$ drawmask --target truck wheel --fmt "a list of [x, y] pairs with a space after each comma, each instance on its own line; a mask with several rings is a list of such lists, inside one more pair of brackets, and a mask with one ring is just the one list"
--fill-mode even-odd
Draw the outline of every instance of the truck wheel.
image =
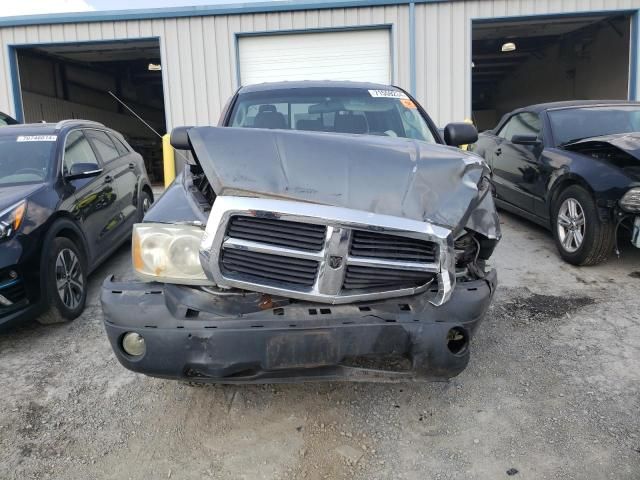
[[86, 261], [81, 252], [71, 240], [63, 237], [53, 239], [51, 250], [43, 272], [46, 277], [46, 292], [44, 292], [48, 307], [47, 311], [37, 319], [39, 323], [44, 324], [62, 323], [72, 320], [80, 315], [84, 309], [87, 295]]
[[605, 260], [613, 249], [615, 238], [614, 225], [602, 223], [599, 217], [596, 204], [590, 193], [582, 187], [577, 185], [572, 185], [560, 193], [554, 205], [552, 213], [554, 238], [561, 257], [569, 263], [576, 265], [595, 265]]

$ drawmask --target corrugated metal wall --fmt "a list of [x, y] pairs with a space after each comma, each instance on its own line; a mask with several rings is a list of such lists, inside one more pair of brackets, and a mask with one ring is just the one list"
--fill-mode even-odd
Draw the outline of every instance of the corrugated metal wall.
[[14, 108], [7, 45], [17, 44], [107, 40], [148, 37], [160, 37], [163, 63], [164, 90], [168, 127], [187, 124], [203, 125], [217, 123], [222, 108], [237, 86], [235, 33], [330, 28], [367, 25], [393, 24], [394, 81], [407, 86], [409, 82], [408, 8], [399, 6], [378, 7], [248, 14], [242, 15], [195, 17], [187, 18], [14, 27], [0, 29], [0, 40], [4, 47], [0, 49], [0, 58], [6, 75], [0, 75], [0, 110], [14, 114]]
[[[151, 37], [160, 37], [168, 127], [185, 124], [216, 124], [223, 105], [236, 88], [236, 56], [235, 33], [296, 30], [392, 24], [394, 82], [405, 88], [410, 88], [409, 6], [402, 5], [286, 12], [260, 13], [167, 19], [9, 27], [0, 29], [0, 61], [4, 74], [0, 76], [0, 110], [15, 114], [7, 45], [15, 44], [88, 41]], [[460, 120], [470, 115], [470, 73], [471, 19], [562, 12], [580, 12], [640, 8], [640, 0], [460, 0], [456, 1], [416, 5], [416, 96], [426, 107], [440, 126], [451, 120]]]
[[471, 116], [471, 23], [473, 19], [566, 13], [636, 9], [640, 8], [640, 0], [475, 0], [420, 4], [416, 4], [416, 96], [423, 103], [438, 125], [442, 126], [451, 121], [460, 121]]

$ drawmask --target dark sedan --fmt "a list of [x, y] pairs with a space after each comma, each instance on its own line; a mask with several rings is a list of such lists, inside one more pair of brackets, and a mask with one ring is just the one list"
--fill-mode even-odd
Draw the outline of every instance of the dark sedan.
[[121, 135], [97, 123], [82, 121], [64, 121], [57, 124], [39, 124], [6, 126], [0, 129], [0, 327], [9, 327], [21, 321], [36, 318], [44, 324], [73, 319], [82, 312], [86, 299], [86, 279], [88, 274], [130, 236], [132, 225], [140, 220], [152, 201], [152, 193], [142, 158], [134, 152]]
[[575, 101], [536, 105], [516, 110], [506, 115], [495, 129], [482, 133], [477, 143], [470, 148], [484, 157], [491, 167], [494, 190], [497, 205], [551, 229], [561, 256], [570, 263], [577, 265], [591, 265], [599, 263], [618, 248], [618, 232], [622, 228], [628, 231], [635, 246], [640, 248], [640, 103], [621, 101]]

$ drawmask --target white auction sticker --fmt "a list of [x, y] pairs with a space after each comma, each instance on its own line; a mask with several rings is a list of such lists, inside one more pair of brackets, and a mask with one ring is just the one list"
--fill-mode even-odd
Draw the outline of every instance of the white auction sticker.
[[57, 135], [32, 135], [30, 136], [18, 136], [16, 141], [19, 142], [55, 142], [57, 139]]
[[400, 91], [394, 90], [368, 90], [370, 95], [373, 97], [382, 98], [391, 98], [406, 99], [409, 97], [405, 93]]

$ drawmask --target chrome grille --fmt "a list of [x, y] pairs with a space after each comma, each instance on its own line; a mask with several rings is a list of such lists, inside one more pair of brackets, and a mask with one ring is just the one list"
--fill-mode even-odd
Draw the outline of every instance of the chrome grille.
[[277, 255], [267, 254], [242, 250], [224, 249], [220, 260], [223, 272], [227, 274], [232, 273], [244, 275], [247, 279], [258, 282], [263, 281], [273, 281], [283, 284], [301, 286], [313, 286], [317, 275], [318, 262], [310, 260], [300, 259]]
[[319, 251], [323, 249], [326, 231], [326, 226], [267, 218], [261, 218], [241, 216], [234, 216], [229, 223], [227, 234], [230, 237], [259, 242], [272, 245], [294, 248], [311, 251]]
[[429, 263], [436, 262], [437, 244], [428, 241], [375, 232], [370, 232], [355, 230], [353, 236], [350, 251], [351, 256], [383, 258], [394, 260]]
[[448, 300], [455, 282], [455, 257], [450, 230], [430, 223], [336, 207], [282, 200], [246, 197], [218, 196], [213, 205], [200, 250], [201, 263], [208, 277], [222, 287], [233, 287], [312, 301], [337, 304], [410, 295], [433, 288], [433, 282], [438, 284], [431, 301], [435, 306]]

